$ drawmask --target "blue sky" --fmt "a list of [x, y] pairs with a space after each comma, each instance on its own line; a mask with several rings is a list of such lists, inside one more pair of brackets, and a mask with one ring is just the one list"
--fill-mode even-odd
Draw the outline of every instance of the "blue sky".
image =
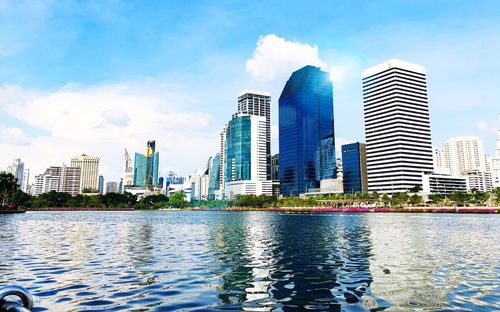
[[[156, 139], [160, 152], [161, 171], [173, 170], [181, 174], [188, 174], [203, 166], [210, 155], [218, 150], [218, 133], [236, 108], [236, 96], [242, 89], [253, 88], [271, 92], [273, 99], [273, 124], [277, 126], [277, 100], [283, 86], [291, 72], [306, 64], [320, 65], [333, 73], [335, 128], [338, 143], [364, 140], [360, 73], [364, 69], [391, 58], [398, 58], [423, 65], [427, 70], [433, 144], [440, 146], [450, 137], [461, 135], [477, 135], [484, 141], [487, 153], [493, 153], [497, 124], [496, 114], [500, 113], [500, 97], [496, 91], [500, 81], [500, 2], [440, 1], [111, 1], [0, 1], [0, 161], [0, 166], [5, 168], [13, 158], [21, 157], [36, 175], [48, 166], [68, 162], [71, 156], [82, 153], [96, 154], [102, 157], [101, 170], [108, 180], [117, 180], [120, 176], [123, 148], [142, 152], [148, 139]], [[274, 127], [273, 148], [277, 147], [277, 131]]]

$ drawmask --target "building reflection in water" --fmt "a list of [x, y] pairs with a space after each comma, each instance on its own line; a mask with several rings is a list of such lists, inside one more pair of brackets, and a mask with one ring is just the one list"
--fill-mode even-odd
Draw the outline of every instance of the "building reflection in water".
[[216, 274], [220, 274], [222, 281], [218, 289], [221, 302], [220, 308], [241, 308], [248, 311], [269, 311], [276, 308], [284, 310], [297, 309], [328, 309], [334, 311], [341, 311], [341, 306], [366, 309], [375, 308], [383, 309], [389, 305], [384, 300], [372, 297], [369, 288], [372, 281], [369, 259], [371, 255], [371, 242], [366, 220], [364, 216], [340, 216], [333, 218], [323, 215], [305, 215], [275, 214], [255, 212], [226, 217], [212, 234], [219, 254], [219, 262]]

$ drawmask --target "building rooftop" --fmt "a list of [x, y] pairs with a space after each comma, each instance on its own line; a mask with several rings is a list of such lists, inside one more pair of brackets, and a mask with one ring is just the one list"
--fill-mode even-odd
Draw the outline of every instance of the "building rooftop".
[[260, 91], [255, 90], [251, 89], [244, 89], [246, 90], [242, 90], [238, 95], [238, 97], [239, 97], [245, 94], [253, 94], [265, 96], [271, 96], [270, 92]]
[[423, 74], [427, 74], [424, 66], [404, 61], [397, 59], [391, 59], [384, 62], [364, 70], [362, 73], [362, 78], [368, 77], [380, 72], [393, 68], [399, 68]]

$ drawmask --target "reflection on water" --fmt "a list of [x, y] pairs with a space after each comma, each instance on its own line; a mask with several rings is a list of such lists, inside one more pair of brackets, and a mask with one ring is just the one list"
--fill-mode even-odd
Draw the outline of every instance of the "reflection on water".
[[489, 311], [500, 308], [499, 264], [500, 250], [498, 239], [500, 232], [500, 218], [495, 215], [372, 214], [290, 214], [255, 212], [180, 212], [50, 212], [0, 216], [0, 285], [15, 283], [25, 286], [34, 294], [36, 310], [79, 311], [119, 310], [190, 311], [226, 310], [265, 311], [290, 311], [307, 309], [337, 311], [433, 311], [437, 310], [476, 311]]

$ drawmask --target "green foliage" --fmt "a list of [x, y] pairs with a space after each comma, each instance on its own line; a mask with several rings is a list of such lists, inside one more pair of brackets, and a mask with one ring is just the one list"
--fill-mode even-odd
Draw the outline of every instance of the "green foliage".
[[382, 193], [381, 199], [380, 199], [384, 206], [384, 207], [388, 207], [386, 206], [390, 203], [390, 199], [389, 197], [385, 192], [383, 195]]
[[400, 192], [392, 195], [390, 200], [391, 204], [391, 205], [396, 206], [403, 207], [403, 205], [407, 203], [409, 199], [409, 195], [405, 192]]
[[178, 208], [186, 208], [190, 206], [190, 205], [186, 200], [186, 196], [184, 193], [180, 192], [177, 192], [170, 196], [169, 201], [169, 207]]
[[273, 207], [276, 201], [276, 198], [272, 196], [260, 195], [259, 196], [253, 195], [238, 195], [233, 201], [233, 206], [238, 207], [260, 208], [264, 208]]
[[86, 194], [99, 193], [99, 191], [95, 189], [89, 188], [85, 188], [82, 190], [82, 194]]
[[422, 191], [422, 187], [420, 185], [416, 185], [408, 190], [410, 191], [408, 192], [415, 194], [421, 191]]
[[0, 172], [0, 207], [4, 206], [5, 205], [11, 205], [12, 203], [12, 198], [14, 195], [17, 189], [17, 180], [12, 174], [4, 172]]
[[160, 195], [154, 195], [146, 196], [142, 198], [135, 204], [134, 208], [143, 210], [148, 209], [158, 209], [166, 207], [170, 206], [169, 205], [169, 198], [162, 194], [158, 194]]

